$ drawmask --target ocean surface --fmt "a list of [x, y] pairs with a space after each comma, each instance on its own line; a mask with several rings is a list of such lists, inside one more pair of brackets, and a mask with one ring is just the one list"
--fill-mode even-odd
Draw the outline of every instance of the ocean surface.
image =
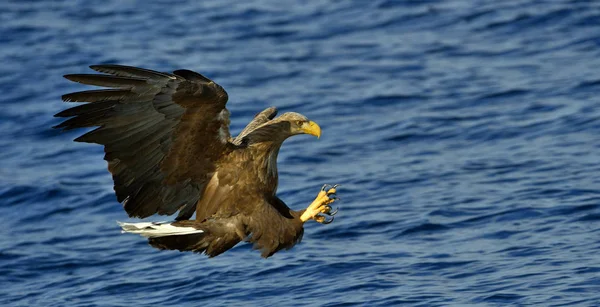
[[[600, 1], [498, 1], [494, 0], [416, 1], [206, 1], [7, 1], [0, 1], [0, 306], [462, 306], [467, 305], [600, 306]], [[90, 88], [64, 80], [62, 74], [92, 72], [87, 66], [102, 63], [133, 65], [163, 71], [185, 68], [201, 72], [228, 90], [233, 132], [238, 133], [255, 113], [273, 104], [283, 112], [300, 112], [322, 125], [321, 140], [302, 135], [285, 142], [279, 156], [279, 196], [294, 209], [306, 208], [324, 183], [341, 183], [339, 213], [332, 225], [306, 224], [303, 243], [265, 260], [246, 243], [212, 260], [197, 254], [155, 250], [137, 235], [121, 234], [116, 221], [130, 221], [113, 194], [112, 183], [100, 145], [71, 142], [84, 131], [61, 132], [49, 128], [61, 121], [52, 115], [72, 105], [60, 101], [61, 94]]]

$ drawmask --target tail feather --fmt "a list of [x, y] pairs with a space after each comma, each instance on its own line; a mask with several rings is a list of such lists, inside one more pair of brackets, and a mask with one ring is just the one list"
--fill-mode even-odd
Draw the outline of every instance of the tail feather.
[[122, 228], [122, 233], [135, 233], [147, 238], [151, 238], [171, 236], [180, 235], [199, 234], [204, 232], [203, 230], [192, 227], [185, 227], [175, 226], [170, 222], [151, 222], [133, 223], [117, 222]]
[[183, 221], [167, 222], [155, 222], [129, 223], [117, 222], [123, 228], [122, 232], [133, 233], [143, 236], [149, 239], [149, 244], [154, 247], [160, 249], [187, 251], [192, 251], [198, 253], [204, 253], [210, 257], [214, 257], [230, 249], [242, 240], [236, 231], [217, 223], [202, 224], [202, 230], [196, 221], [184, 220]]

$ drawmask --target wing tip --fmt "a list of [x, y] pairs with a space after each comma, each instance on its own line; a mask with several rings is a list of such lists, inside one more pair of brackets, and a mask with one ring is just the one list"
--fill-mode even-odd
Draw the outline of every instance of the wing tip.
[[135, 69], [136, 67], [122, 65], [116, 64], [92, 64], [94, 65], [89, 65], [89, 68], [95, 71], [107, 74], [114, 74], [113, 70], [118, 69]]
[[268, 119], [270, 120], [274, 119], [278, 112], [278, 111], [277, 107], [273, 106], [271, 106], [267, 108], [268, 111], [266, 112], [269, 112], [267, 116]]
[[110, 64], [110, 63], [108, 64], [97, 64], [89, 65], [89, 68], [97, 71], [98, 69], [107, 68], [124, 67], [123, 65], [114, 64]]
[[61, 100], [64, 102], [71, 102], [72, 100], [72, 94], [74, 93], [67, 93], [69, 94], [65, 94], [61, 96]]

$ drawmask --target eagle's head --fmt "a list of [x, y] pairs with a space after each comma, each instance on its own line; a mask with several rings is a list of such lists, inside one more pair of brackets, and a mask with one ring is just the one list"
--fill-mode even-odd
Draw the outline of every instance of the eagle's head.
[[267, 121], [250, 132], [243, 138], [243, 143], [248, 144], [256, 144], [260, 143], [282, 145], [280, 144], [292, 135], [307, 134], [315, 136], [319, 138], [321, 134], [321, 130], [318, 124], [310, 120], [305, 116], [301, 114], [293, 112], [289, 112], [283, 114], [280, 116]]
[[305, 116], [301, 114], [294, 112], [288, 112], [283, 114], [277, 118], [280, 122], [289, 124], [288, 128], [289, 136], [300, 134], [307, 134], [315, 136], [320, 139], [321, 131], [320, 126], [315, 122], [310, 120]]

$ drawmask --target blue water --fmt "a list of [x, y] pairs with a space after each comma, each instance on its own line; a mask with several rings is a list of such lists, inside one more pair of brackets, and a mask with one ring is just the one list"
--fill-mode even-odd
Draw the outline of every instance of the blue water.
[[[294, 1], [285, 5], [278, 1], [132, 1], [0, 1], [0, 306], [156, 306], [341, 305], [392, 306], [522, 305], [591, 306], [600, 304], [600, 5], [597, 1]], [[86, 66], [100, 63], [135, 65], [163, 71], [185, 68], [199, 71], [221, 84], [229, 92], [233, 132], [239, 132], [255, 113], [270, 105], [304, 114], [322, 125], [323, 138], [295, 137], [285, 143], [279, 157], [280, 180], [279, 195], [296, 210], [307, 206], [323, 183], [342, 183], [340, 211], [332, 225], [307, 224], [303, 242], [266, 260], [245, 244], [211, 260], [196, 254], [154, 250], [139, 236], [120, 234], [116, 220], [129, 221], [114, 197], [101, 146], [71, 142], [81, 131], [62, 133], [49, 128], [60, 121], [51, 115], [69, 106], [60, 101], [60, 94], [85, 88], [61, 78], [62, 74], [91, 72]]]

